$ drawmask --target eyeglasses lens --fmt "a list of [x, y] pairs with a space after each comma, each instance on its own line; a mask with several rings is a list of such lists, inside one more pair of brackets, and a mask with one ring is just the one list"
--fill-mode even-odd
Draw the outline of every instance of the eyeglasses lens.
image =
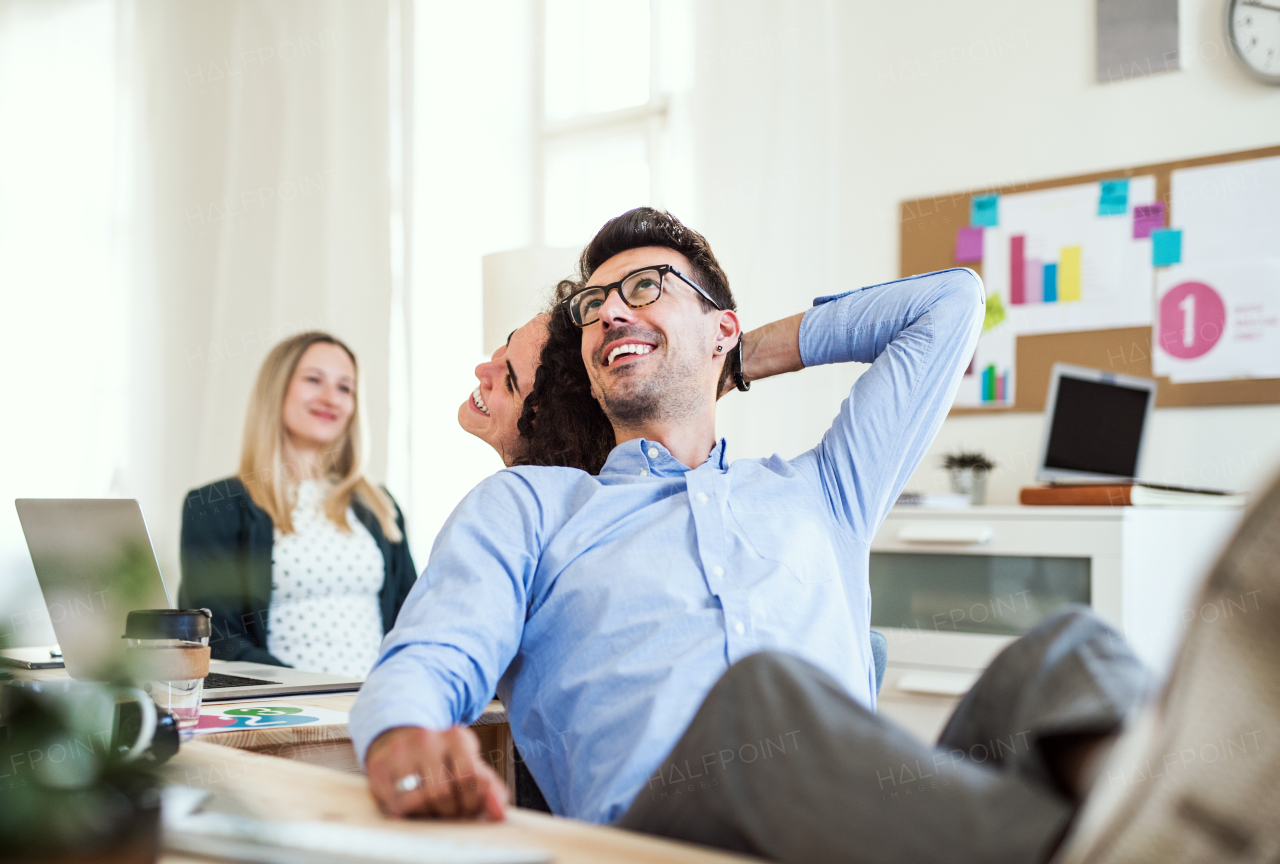
[[[662, 274], [656, 270], [646, 270], [630, 275], [620, 286], [620, 296], [633, 309], [655, 302], [661, 294], [661, 282]], [[599, 318], [599, 311], [606, 301], [607, 291], [601, 287], [581, 293], [575, 297], [572, 312], [577, 324], [584, 327], [596, 322]]]

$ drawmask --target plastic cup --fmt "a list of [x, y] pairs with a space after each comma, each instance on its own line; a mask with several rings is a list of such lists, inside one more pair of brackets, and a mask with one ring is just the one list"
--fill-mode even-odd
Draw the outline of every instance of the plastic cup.
[[204, 678], [209, 672], [210, 651], [209, 646], [211, 612], [207, 610], [166, 610], [135, 610], [128, 615], [125, 635], [129, 667], [137, 685], [150, 696], [157, 706], [169, 712], [176, 720], [181, 740], [190, 740], [198, 723]]

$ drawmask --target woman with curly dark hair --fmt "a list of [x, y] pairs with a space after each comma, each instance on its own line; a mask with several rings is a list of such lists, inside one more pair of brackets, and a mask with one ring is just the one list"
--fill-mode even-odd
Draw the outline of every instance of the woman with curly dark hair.
[[[594, 395], [581, 355], [582, 330], [573, 323], [566, 301], [585, 286], [599, 266], [623, 250], [647, 247], [665, 247], [682, 253], [693, 267], [690, 275], [723, 308], [736, 308], [726, 277], [705, 239], [666, 213], [650, 208], [637, 208], [611, 220], [582, 252], [578, 267], [581, 281], [563, 280], [556, 286], [551, 310], [517, 329], [489, 363], [476, 367], [480, 385], [460, 410], [459, 419], [464, 428], [491, 444], [509, 465], [538, 465], [576, 468], [597, 475], [617, 442], [614, 430]], [[743, 335], [743, 370], [745, 381], [753, 380], [751, 356], [769, 334], [771, 325]], [[731, 366], [726, 362], [719, 389], [722, 396], [734, 387], [729, 377]]]

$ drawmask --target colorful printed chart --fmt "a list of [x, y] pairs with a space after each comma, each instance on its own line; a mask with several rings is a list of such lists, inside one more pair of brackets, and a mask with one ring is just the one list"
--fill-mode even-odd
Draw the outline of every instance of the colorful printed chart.
[[971, 203], [971, 225], [956, 232], [956, 261], [975, 261], [980, 240], [983, 279], [988, 291], [988, 306], [1002, 301], [1005, 319], [983, 330], [971, 366], [963, 378], [954, 404], [961, 407], [988, 407], [1014, 404], [1017, 336], [1141, 326], [1152, 324], [1153, 244], [1151, 233], [1164, 225], [1165, 209], [1156, 199], [1155, 177], [1143, 176], [998, 196], [975, 197]]
[[1026, 235], [1015, 235], [1010, 238], [1010, 279], [1009, 302], [1015, 305], [1034, 303], [1072, 302], [1081, 300], [1081, 246], [1062, 247], [1059, 251], [1058, 260], [1046, 262], [1034, 258], [1028, 259], [1025, 254]]
[[1155, 177], [1145, 176], [1122, 181], [1107, 181], [1001, 196], [998, 226], [984, 228], [983, 277], [989, 293], [999, 293], [1007, 302], [1010, 319], [1018, 335], [1144, 326], [1152, 323], [1151, 285], [1154, 274], [1150, 233], [1155, 195]]
[[[974, 358], [961, 380], [954, 405], [969, 407], [995, 407], [1013, 404], [1015, 397], [1015, 381], [1014, 370], [1016, 334], [1006, 316], [984, 331], [978, 342]], [[988, 309], [999, 302], [997, 296], [988, 296]], [[989, 314], [988, 321], [994, 320]]]
[[277, 702], [266, 702], [254, 704], [238, 704], [233, 707], [203, 706], [195, 734], [203, 734], [247, 730], [257, 730], [307, 725], [342, 725], [348, 723], [348, 713], [339, 711]]

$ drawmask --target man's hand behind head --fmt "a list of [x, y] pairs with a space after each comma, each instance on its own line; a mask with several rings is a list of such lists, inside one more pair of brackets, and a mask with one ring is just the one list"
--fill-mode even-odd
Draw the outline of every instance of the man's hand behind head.
[[420, 816], [451, 818], [471, 818], [483, 815], [496, 821], [503, 819], [508, 792], [502, 781], [482, 758], [478, 738], [469, 727], [457, 726], [442, 732], [407, 726], [390, 729], [378, 736], [369, 747], [366, 758], [366, 772], [372, 794], [386, 812], [397, 817]]

